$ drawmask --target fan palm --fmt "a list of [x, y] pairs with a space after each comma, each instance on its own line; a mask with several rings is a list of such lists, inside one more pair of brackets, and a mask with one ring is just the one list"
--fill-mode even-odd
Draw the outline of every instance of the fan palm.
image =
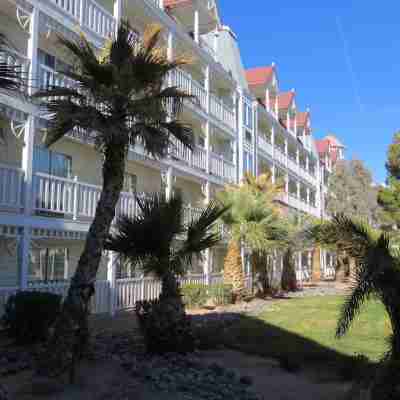
[[193, 146], [193, 132], [190, 126], [184, 124], [178, 119], [184, 100], [192, 97], [174, 87], [166, 86], [167, 77], [179, 66], [188, 62], [183, 58], [177, 58], [173, 61], [168, 60], [166, 49], [159, 44], [163, 29], [155, 25], [148, 26], [141, 39], [135, 34], [127, 21], [121, 23], [115, 35], [98, 54], [83, 35], [75, 41], [60, 38], [60, 43], [75, 60], [75, 68], [59, 72], [76, 83], [70, 87], [50, 86], [35, 93], [34, 97], [40, 100], [44, 108], [50, 115], [49, 125], [45, 139], [45, 145], [50, 146], [75, 129], [81, 130], [94, 141], [103, 159], [102, 173], [103, 185], [94, 218], [87, 235], [86, 241], [68, 292], [61, 315], [57, 322], [53, 339], [52, 354], [65, 353], [73, 342], [70, 338], [75, 326], [86, 331], [87, 311], [90, 298], [93, 293], [96, 276], [104, 247], [104, 243], [115, 215], [115, 210], [123, 185], [125, 163], [129, 146], [139, 141], [148, 153], [156, 158], [166, 156], [172, 136], [189, 148]]
[[200, 257], [203, 251], [216, 245], [220, 239], [216, 229], [218, 219], [226, 212], [226, 208], [221, 207], [218, 203], [212, 202], [205, 208], [199, 216], [187, 224], [183, 223], [183, 203], [181, 197], [173, 197], [167, 201], [163, 194], [156, 194], [151, 197], [142, 200], [138, 199], [139, 213], [131, 219], [122, 217], [117, 223], [115, 229], [106, 242], [106, 248], [119, 254], [134, 267], [138, 266], [147, 274], [152, 274], [158, 277], [162, 283], [160, 299], [180, 296], [177, 277], [186, 273], [196, 257]]
[[269, 174], [261, 175], [257, 178], [247, 173], [241, 185], [230, 185], [218, 194], [218, 199], [230, 209], [222, 217], [223, 223], [230, 228], [231, 240], [228, 247], [228, 252], [224, 266], [224, 278], [227, 283], [232, 284], [236, 296], [241, 296], [244, 290], [244, 279], [241, 258], [234, 256], [242, 243], [252, 251], [252, 262], [256, 270], [261, 274], [266, 262], [265, 258], [270, 249], [276, 246], [278, 241], [284, 239], [285, 235], [278, 207], [275, 201], [281, 189], [281, 185], [274, 185]]
[[[4, 61], [0, 61], [0, 89], [6, 90], [10, 90], [15, 91], [20, 89], [23, 83], [21, 67], [14, 65], [10, 65]], [[0, 56], [4, 54], [7, 47], [9, 47], [9, 42], [4, 34], [0, 33]]]
[[310, 229], [308, 236], [320, 244], [329, 246], [338, 245], [351, 257], [355, 259], [356, 263], [355, 269], [352, 275], [352, 290], [342, 307], [336, 330], [336, 334], [339, 338], [346, 334], [364, 302], [373, 296], [379, 298], [384, 305], [390, 319], [393, 333], [391, 341], [391, 348], [388, 355], [390, 359], [400, 361], [400, 253], [392, 248], [390, 239], [386, 234], [373, 229], [365, 223], [356, 221], [342, 215], [333, 217], [332, 221]]

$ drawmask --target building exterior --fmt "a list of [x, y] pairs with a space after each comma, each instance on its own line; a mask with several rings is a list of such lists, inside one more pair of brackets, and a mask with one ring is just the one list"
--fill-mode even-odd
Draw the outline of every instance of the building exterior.
[[[144, 193], [164, 190], [168, 193], [180, 192], [186, 204], [186, 219], [194, 214], [228, 183], [239, 182], [246, 170], [257, 175], [268, 169], [274, 178], [284, 177], [286, 190], [280, 201], [291, 212], [308, 214], [318, 218], [324, 216], [323, 195], [326, 191], [326, 176], [330, 170], [331, 149], [341, 145], [330, 138], [327, 150], [312, 138], [310, 111], [298, 112], [295, 91], [283, 92], [279, 90], [276, 66], [244, 70], [235, 34], [221, 22], [215, 0], [50, 0], [1, 0], [0, 31], [7, 35], [14, 47], [5, 55], [0, 55], [9, 63], [19, 65], [31, 82], [29, 88], [20, 94], [0, 93], [0, 287], [28, 287], [36, 283], [66, 280], [73, 274], [97, 203], [101, 187], [101, 157], [81, 132], [73, 132], [50, 149], [43, 148], [42, 141], [47, 116], [25, 96], [48, 84], [69, 85], [74, 84], [57, 72], [72, 62], [56, 42], [59, 34], [72, 38], [82, 31], [97, 48], [115, 29], [121, 18], [128, 18], [140, 34], [148, 23], [158, 23], [164, 27], [164, 40], [170, 58], [182, 53], [191, 55], [195, 62], [169, 76], [170, 83], [198, 97], [199, 105], [187, 104], [181, 117], [193, 126], [196, 136], [196, 147], [192, 153], [177, 143], [166, 159], [157, 161], [148, 156], [140, 145], [130, 148], [126, 171], [125, 187], [117, 211], [118, 215], [132, 215], [136, 209], [136, 198]], [[226, 247], [224, 243], [207, 255], [203, 264], [196, 266], [194, 272], [204, 272], [207, 277], [221, 270]], [[115, 268], [106, 253], [99, 272], [100, 281], [115, 276]], [[299, 264], [311, 268], [310, 253], [299, 257]], [[130, 276], [128, 271], [118, 271], [120, 278]], [[338, 149], [336, 156], [343, 156]]]

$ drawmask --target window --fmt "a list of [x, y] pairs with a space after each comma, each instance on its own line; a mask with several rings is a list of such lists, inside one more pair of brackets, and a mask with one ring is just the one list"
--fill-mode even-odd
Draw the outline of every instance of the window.
[[72, 159], [71, 157], [61, 153], [51, 151], [43, 147], [36, 146], [34, 150], [34, 154], [33, 167], [35, 172], [39, 172], [61, 177], [67, 178], [71, 177], [72, 171]]
[[32, 282], [39, 282], [60, 281], [68, 279], [68, 249], [64, 248], [46, 248], [42, 249], [35, 249], [31, 250], [30, 257], [29, 272], [28, 279]]
[[252, 133], [248, 130], [246, 130], [245, 135], [245, 137], [246, 141], [251, 143], [252, 141]]
[[39, 63], [54, 70], [56, 67], [56, 60], [54, 56], [49, 54], [44, 51], [40, 49], [38, 51], [38, 59]]
[[244, 162], [244, 172], [248, 172], [253, 173], [253, 155], [246, 151], [244, 151], [244, 158], [243, 156]]
[[252, 129], [253, 125], [253, 113], [252, 106], [244, 102], [243, 113], [243, 124], [250, 129]]
[[124, 178], [123, 191], [126, 192], [135, 194], [137, 191], [137, 176], [133, 174], [127, 173], [125, 175], [124, 173]]

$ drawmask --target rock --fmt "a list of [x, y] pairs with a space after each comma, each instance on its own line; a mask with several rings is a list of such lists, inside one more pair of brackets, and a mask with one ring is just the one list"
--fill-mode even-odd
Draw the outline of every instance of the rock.
[[240, 383], [244, 384], [245, 385], [252, 385], [253, 383], [253, 379], [251, 377], [247, 376], [242, 376], [240, 379]]

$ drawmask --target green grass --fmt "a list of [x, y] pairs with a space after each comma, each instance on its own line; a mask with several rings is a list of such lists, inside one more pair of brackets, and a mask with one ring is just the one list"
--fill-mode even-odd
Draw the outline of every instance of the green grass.
[[326, 366], [351, 366], [355, 355], [363, 355], [373, 362], [378, 361], [387, 349], [386, 340], [391, 331], [389, 322], [383, 306], [377, 301], [370, 301], [365, 306], [347, 335], [341, 339], [335, 339], [335, 331], [338, 315], [344, 298], [339, 296], [329, 296], [325, 297], [297, 298], [279, 301], [272, 304], [273, 309], [263, 313], [257, 318], [243, 317], [238, 325], [229, 331], [229, 342], [235, 347], [247, 352], [282, 359], [289, 359], [302, 364], [317, 363]]

